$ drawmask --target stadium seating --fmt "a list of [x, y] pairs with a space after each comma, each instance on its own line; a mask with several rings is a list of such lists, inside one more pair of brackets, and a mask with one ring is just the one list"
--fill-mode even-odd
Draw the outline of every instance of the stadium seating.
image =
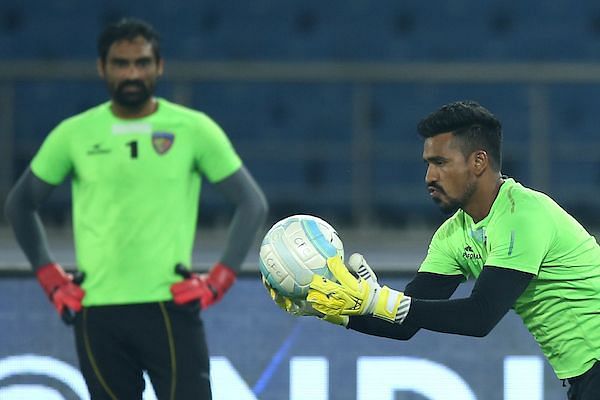
[[[4, 0], [0, 5], [0, 60], [74, 60], [94, 62], [96, 35], [103, 25], [122, 16], [136, 16], [151, 21], [162, 34], [163, 52], [168, 61], [239, 61], [312, 62], [318, 61], [398, 63], [413, 62], [596, 62], [600, 54], [600, 8], [591, 0], [576, 3], [566, 0], [500, 3], [490, 0], [475, 2], [464, 0], [425, 2], [421, 1], [311, 0], [283, 4], [266, 0], [247, 2], [230, 0], [194, 2], [90, 1], [62, 0], [49, 3], [36, 0]], [[372, 182], [368, 197], [375, 215], [389, 216], [396, 208], [406, 215], [429, 204], [422, 192], [424, 169], [421, 159], [421, 142], [415, 129], [420, 117], [447, 102], [465, 98], [477, 99], [496, 113], [504, 122], [504, 172], [526, 183], [533, 182], [530, 151], [541, 144], [531, 141], [531, 86], [520, 83], [404, 83], [378, 82], [367, 85], [368, 108], [357, 122], [356, 96], [358, 86], [350, 82], [256, 82], [216, 81], [185, 84], [190, 96], [183, 99], [195, 108], [203, 110], [223, 126], [271, 200], [272, 206], [280, 213], [302, 206], [347, 216], [353, 213], [350, 197], [353, 182]], [[545, 86], [547, 143], [552, 159], [551, 171], [552, 193], [569, 204], [582, 204], [581, 196], [594, 197], [600, 174], [597, 152], [591, 150], [580, 160], [581, 148], [595, 149], [600, 91], [599, 86], [569, 83]], [[15, 170], [20, 173], [46, 133], [59, 121], [107, 98], [101, 82], [63, 80], [46, 82], [35, 80], [14, 82]], [[170, 81], [168, 76], [159, 86], [161, 95], [171, 98], [181, 83]], [[206, 208], [219, 208], [219, 199], [208, 191], [205, 200]], [[355, 124], [366, 124], [367, 136]]]
[[364, 0], [320, 2], [313, 0], [283, 5], [266, 0], [243, 2], [233, 0], [202, 2], [170, 2], [163, 0], [149, 4], [140, 0], [124, 2], [110, 1], [94, 1], [83, 4], [74, 0], [55, 1], [51, 5], [37, 0], [5, 0], [0, 7], [0, 58], [88, 59], [94, 55], [96, 34], [106, 22], [132, 15], [150, 20], [162, 32], [165, 54], [180, 59], [201, 59], [220, 60], [228, 59], [312, 60], [377, 61], [530, 60], [564, 60], [593, 61], [599, 52], [600, 14], [592, 0], [580, 1], [576, 7], [568, 0], [558, 0], [550, 3], [535, 1], [504, 4], [490, 0], [477, 2], [463, 0], [428, 2], [414, 0], [399, 2], [391, 0], [372, 2]]

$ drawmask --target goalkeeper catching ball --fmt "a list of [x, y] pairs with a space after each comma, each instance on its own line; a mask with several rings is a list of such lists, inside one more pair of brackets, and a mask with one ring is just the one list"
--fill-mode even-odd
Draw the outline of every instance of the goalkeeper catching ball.
[[[98, 71], [110, 91], [110, 100], [62, 122], [47, 137], [28, 168], [12, 190], [7, 201], [6, 211], [18, 241], [35, 271], [39, 283], [60, 315], [74, 327], [79, 364], [92, 400], [141, 399], [144, 388], [143, 371], [147, 372], [158, 398], [183, 400], [210, 399], [209, 360], [203, 324], [199, 312], [217, 303], [235, 282], [237, 273], [266, 216], [267, 204], [262, 192], [242, 163], [226, 135], [216, 123], [205, 114], [153, 96], [155, 85], [163, 71], [158, 34], [149, 24], [135, 19], [126, 19], [106, 27], [98, 39]], [[201, 183], [209, 181], [235, 209], [222, 255], [208, 273], [200, 275], [189, 271], [196, 228]], [[50, 253], [37, 210], [55, 188], [72, 177], [73, 219], [77, 268], [84, 273], [83, 281], [67, 274]]]
[[[427, 165], [425, 179], [431, 198], [445, 212], [452, 215], [435, 231], [425, 258], [416, 275], [403, 291], [380, 286], [373, 274], [351, 275], [339, 258], [330, 258], [327, 263], [337, 282], [315, 275], [302, 311], [367, 334], [403, 340], [409, 340], [419, 329], [478, 337], [486, 336], [510, 309], [514, 309], [539, 344], [558, 378], [569, 382], [568, 397], [572, 400], [597, 400], [600, 393], [600, 246], [587, 230], [547, 195], [526, 187], [501, 173], [501, 122], [489, 111], [474, 101], [462, 101], [445, 105], [421, 121], [417, 128], [424, 141], [423, 158]], [[449, 299], [459, 284], [469, 278], [476, 278], [470, 297]], [[354, 255], [347, 261], [351, 270], [369, 269], [361, 255]]]

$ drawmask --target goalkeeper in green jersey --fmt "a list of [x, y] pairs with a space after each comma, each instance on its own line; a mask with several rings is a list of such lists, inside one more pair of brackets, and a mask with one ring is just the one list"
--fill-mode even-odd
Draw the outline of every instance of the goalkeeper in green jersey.
[[[512, 307], [536, 339], [558, 378], [569, 380], [569, 399], [590, 400], [600, 398], [600, 258], [600, 248], [596, 241], [577, 221], [546, 195], [528, 188], [501, 174], [501, 123], [491, 112], [475, 102], [463, 101], [446, 105], [421, 121], [417, 129], [424, 140], [423, 158], [427, 166], [425, 179], [431, 198], [450, 216], [435, 233], [419, 271], [403, 292], [380, 286], [361, 255], [349, 257], [348, 265], [358, 276], [351, 275], [339, 259], [331, 258], [328, 263], [338, 282], [318, 277], [313, 279], [306, 303], [295, 304], [272, 292], [273, 299], [294, 314], [316, 314], [325, 319], [368, 334], [404, 340], [409, 339], [421, 328], [433, 331], [480, 337], [487, 335]], [[459, 284], [469, 278], [477, 279], [469, 298], [449, 299]]]
[[[6, 212], [19, 243], [34, 269], [39, 282], [60, 315], [74, 326], [80, 367], [93, 399], [140, 399], [144, 388], [142, 372], [146, 370], [159, 399], [210, 399], [209, 362], [203, 325], [198, 311], [218, 302], [235, 281], [243, 261], [266, 217], [267, 205], [264, 195], [241, 161], [225, 133], [205, 114], [153, 96], [155, 85], [164, 70], [158, 35], [151, 26], [141, 20], [125, 19], [106, 28], [98, 38], [98, 70], [110, 93], [109, 101], [63, 121], [47, 137], [28, 168], [12, 190], [7, 201]], [[189, 272], [198, 212], [198, 202], [202, 180], [210, 182], [235, 208], [222, 256], [205, 275]], [[85, 279], [77, 280], [65, 272], [50, 253], [37, 211], [49, 194], [68, 177], [72, 177], [73, 221], [77, 265]]]

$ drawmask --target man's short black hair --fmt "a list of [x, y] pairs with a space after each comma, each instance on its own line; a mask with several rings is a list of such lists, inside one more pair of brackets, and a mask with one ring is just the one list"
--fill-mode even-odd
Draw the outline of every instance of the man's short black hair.
[[160, 37], [157, 31], [148, 23], [139, 19], [133, 18], [124, 18], [116, 22], [108, 25], [99, 36], [97, 43], [98, 55], [104, 64], [111, 45], [116, 42], [122, 40], [132, 40], [139, 36], [141, 36], [151, 44], [156, 61], [160, 61]]
[[420, 121], [417, 127], [419, 134], [424, 138], [434, 137], [439, 134], [451, 132], [457, 137], [461, 139], [460, 144], [462, 152], [466, 157], [475, 151], [481, 149], [487, 152], [494, 170], [500, 171], [502, 163], [501, 147], [502, 137], [502, 131], [501, 122], [488, 110], [475, 101], [468, 100], [454, 102], [443, 106]]

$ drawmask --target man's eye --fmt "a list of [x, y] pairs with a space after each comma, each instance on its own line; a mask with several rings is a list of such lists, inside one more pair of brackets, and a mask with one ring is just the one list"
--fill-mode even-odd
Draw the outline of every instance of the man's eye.
[[151, 59], [142, 59], [136, 61], [136, 64], [138, 67], [145, 68], [151, 65], [152, 61]]

